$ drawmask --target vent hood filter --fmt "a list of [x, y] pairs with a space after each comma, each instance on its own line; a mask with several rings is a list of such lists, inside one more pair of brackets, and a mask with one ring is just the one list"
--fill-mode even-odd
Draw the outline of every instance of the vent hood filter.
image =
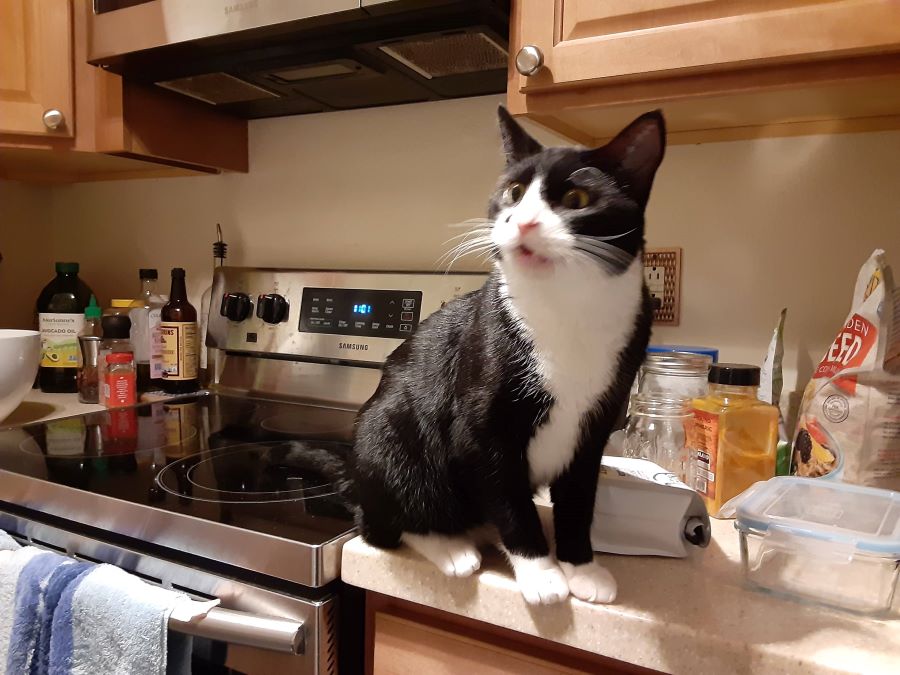
[[278, 95], [226, 73], [217, 72], [170, 80], [155, 83], [161, 87], [215, 105], [245, 102], [278, 97]]
[[454, 33], [413, 37], [405, 40], [379, 45], [378, 50], [387, 55], [428, 79], [468, 74], [507, 68], [508, 52], [483, 32], [456, 32]]

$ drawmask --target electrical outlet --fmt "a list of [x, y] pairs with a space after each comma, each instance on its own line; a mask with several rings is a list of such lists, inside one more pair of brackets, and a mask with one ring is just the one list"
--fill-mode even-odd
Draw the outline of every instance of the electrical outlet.
[[644, 251], [644, 276], [649, 291], [654, 301], [654, 323], [664, 325], [678, 326], [680, 319], [681, 261], [682, 252], [680, 248], [649, 248]]

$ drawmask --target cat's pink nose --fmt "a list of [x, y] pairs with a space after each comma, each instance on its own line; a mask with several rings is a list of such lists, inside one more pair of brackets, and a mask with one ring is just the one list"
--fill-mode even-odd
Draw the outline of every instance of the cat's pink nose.
[[534, 230], [538, 227], [539, 223], [532, 221], [522, 223], [518, 224], [518, 229], [521, 235], [523, 235], [530, 231]]

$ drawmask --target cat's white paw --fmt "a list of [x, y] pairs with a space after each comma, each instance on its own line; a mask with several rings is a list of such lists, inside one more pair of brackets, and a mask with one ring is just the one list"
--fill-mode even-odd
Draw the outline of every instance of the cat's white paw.
[[463, 577], [469, 576], [479, 569], [481, 564], [481, 554], [472, 542], [464, 537], [453, 537], [435, 534], [422, 535], [409, 533], [403, 533], [403, 541], [418, 553], [434, 564], [448, 576]]
[[533, 605], [546, 604], [554, 604], [565, 600], [569, 594], [569, 589], [565, 576], [556, 563], [551, 557], [529, 558], [511, 554], [507, 554], [513, 567], [517, 583], [526, 602]]
[[605, 604], [613, 602], [617, 594], [617, 584], [610, 572], [594, 561], [585, 564], [577, 565], [564, 562], [559, 563], [568, 581], [569, 590], [575, 597], [588, 602]]

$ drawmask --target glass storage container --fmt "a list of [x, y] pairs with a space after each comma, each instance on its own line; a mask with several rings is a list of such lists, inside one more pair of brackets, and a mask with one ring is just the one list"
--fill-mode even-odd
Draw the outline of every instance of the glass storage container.
[[739, 530], [743, 572], [749, 583], [764, 589], [865, 614], [883, 614], [890, 611], [900, 570], [900, 493], [816, 479], [784, 476], [758, 483], [725, 507], [736, 513], [735, 527]]

